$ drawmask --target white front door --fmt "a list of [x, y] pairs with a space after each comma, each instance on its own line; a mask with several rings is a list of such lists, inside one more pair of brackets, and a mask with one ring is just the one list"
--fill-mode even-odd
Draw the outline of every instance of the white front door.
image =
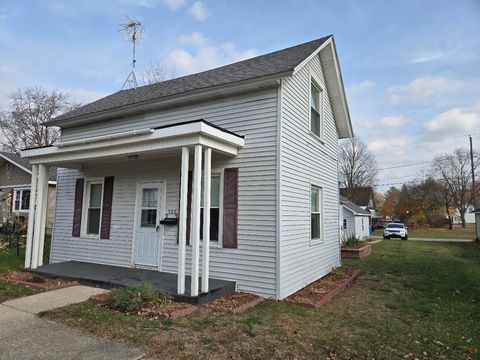
[[135, 265], [151, 266], [158, 267], [160, 254], [159, 254], [161, 238], [162, 234], [159, 222], [163, 213], [162, 205], [164, 197], [162, 182], [152, 182], [150, 183], [139, 183], [137, 193], [136, 208], [134, 261]]

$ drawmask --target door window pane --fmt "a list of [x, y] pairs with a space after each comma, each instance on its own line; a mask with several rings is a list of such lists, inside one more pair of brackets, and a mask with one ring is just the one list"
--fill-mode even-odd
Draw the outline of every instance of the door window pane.
[[142, 209], [141, 214], [141, 227], [155, 227], [157, 223], [157, 209]]
[[157, 207], [158, 197], [158, 189], [156, 188], [144, 188], [142, 192], [142, 207], [156, 208]]

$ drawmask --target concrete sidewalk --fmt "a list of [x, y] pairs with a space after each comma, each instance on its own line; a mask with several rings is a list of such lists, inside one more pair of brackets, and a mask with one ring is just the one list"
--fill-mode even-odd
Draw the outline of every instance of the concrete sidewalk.
[[50, 309], [84, 301], [94, 294], [105, 291], [101, 289], [79, 286], [68, 288], [42, 293], [23, 298], [8, 301], [0, 305], [0, 360], [61, 359], [96, 360], [128, 360], [141, 359], [145, 354], [141, 351], [111, 340], [97, 338], [63, 326], [59, 324], [36, 317], [35, 314]]

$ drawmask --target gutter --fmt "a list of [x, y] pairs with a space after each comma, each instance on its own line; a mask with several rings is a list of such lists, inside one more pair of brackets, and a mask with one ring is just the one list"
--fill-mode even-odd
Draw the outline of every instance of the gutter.
[[70, 118], [61, 119], [57, 118], [41, 124], [45, 126], [56, 126], [64, 128], [75, 126], [93, 121], [107, 120], [116, 117], [124, 117], [142, 113], [167, 107], [172, 107], [197, 100], [199, 101], [207, 99], [210, 96], [215, 94], [220, 95], [232, 95], [249, 90], [254, 85], [263, 82], [272, 81], [271, 84], [265, 84], [265, 88], [275, 87], [277, 83], [272, 83], [276, 80], [292, 75], [293, 69], [289, 71], [263, 77], [246, 80], [222, 85], [194, 90], [172, 95], [113, 108]]

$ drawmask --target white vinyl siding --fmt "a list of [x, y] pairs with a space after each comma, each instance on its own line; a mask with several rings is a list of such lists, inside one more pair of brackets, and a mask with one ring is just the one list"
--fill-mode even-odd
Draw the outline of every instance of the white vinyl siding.
[[[283, 298], [293, 293], [313, 281], [329, 273], [332, 268], [340, 265], [339, 197], [337, 176], [338, 170], [338, 137], [319, 56], [315, 56], [293, 76], [284, 79], [282, 83], [282, 110], [280, 188], [280, 217], [280, 281], [281, 287], [279, 297]], [[323, 242], [315, 247], [311, 243], [310, 183], [320, 185], [323, 190]], [[311, 81], [312, 77], [317, 80], [324, 93], [323, 112], [323, 143], [310, 133], [310, 111]]]
[[[210, 277], [237, 281], [238, 289], [274, 298], [276, 291], [276, 223], [275, 212], [276, 156], [277, 88], [272, 88], [239, 96], [199, 103], [135, 117], [123, 118], [62, 130], [62, 141], [151, 127], [161, 126], [194, 120], [203, 119], [241, 135], [246, 134], [245, 146], [236, 157], [225, 157], [212, 152], [212, 169], [239, 167], [238, 242], [238, 249], [229, 249], [212, 246], [210, 257]], [[160, 159], [123, 162], [114, 162], [93, 167], [86, 166], [82, 174], [75, 170], [59, 169], [58, 192], [55, 231], [52, 247], [52, 262], [76, 260], [131, 267], [131, 259], [136, 187], [137, 181], [165, 179], [167, 183], [166, 196], [166, 212], [179, 209], [179, 180], [181, 156], [179, 152]], [[79, 176], [115, 176], [112, 208], [111, 235], [109, 240], [96, 241], [86, 238], [71, 238], [75, 181]], [[176, 227], [164, 226], [164, 239], [161, 245], [161, 271], [177, 273], [178, 250]], [[187, 273], [191, 264], [190, 249], [187, 245]], [[194, 162], [190, 159], [190, 170]]]

